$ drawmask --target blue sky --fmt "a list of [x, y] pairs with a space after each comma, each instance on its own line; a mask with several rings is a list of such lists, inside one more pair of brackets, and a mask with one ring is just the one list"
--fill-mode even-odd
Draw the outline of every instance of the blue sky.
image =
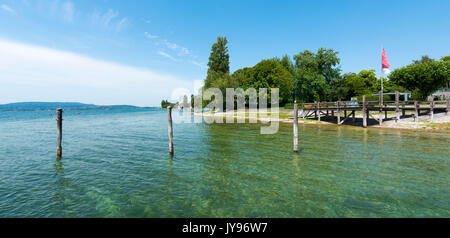
[[435, 59], [450, 54], [450, 1], [280, 1], [140, 1], [100, 0], [96, 1], [54, 0], [0, 0], [0, 103], [19, 101], [77, 101], [100, 104], [129, 104], [147, 106], [157, 106], [163, 98], [169, 98], [172, 90], [178, 87], [186, 87], [193, 91], [193, 80], [203, 80], [206, 75], [206, 66], [211, 46], [219, 35], [227, 36], [229, 43], [231, 71], [254, 65], [263, 59], [286, 54], [291, 56], [307, 49], [315, 51], [320, 47], [333, 48], [340, 52], [342, 72], [358, 72], [363, 69], [380, 69], [381, 47], [384, 46], [392, 68], [401, 67], [426, 54]]

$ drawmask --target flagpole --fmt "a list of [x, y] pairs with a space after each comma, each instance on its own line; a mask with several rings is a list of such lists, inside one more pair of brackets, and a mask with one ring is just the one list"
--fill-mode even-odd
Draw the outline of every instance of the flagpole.
[[[381, 65], [380, 77], [381, 85], [380, 100], [380, 104], [384, 103], [382, 102], [383, 100], [383, 90], [384, 92], [383, 83], [383, 65]], [[382, 58], [383, 56], [383, 45], [382, 47]]]
[[[380, 78], [381, 82], [381, 92], [383, 92], [383, 77], [382, 79], [383, 75], [383, 66], [381, 66]], [[383, 45], [382, 47], [382, 54], [383, 52]]]

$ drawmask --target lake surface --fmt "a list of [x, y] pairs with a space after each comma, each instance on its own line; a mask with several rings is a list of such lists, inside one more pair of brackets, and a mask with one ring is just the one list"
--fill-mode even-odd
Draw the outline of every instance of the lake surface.
[[299, 125], [299, 141], [301, 152], [296, 155], [292, 151], [292, 125], [281, 123], [279, 133], [272, 135], [260, 135], [260, 124], [174, 124], [174, 140], [175, 154], [172, 159], [168, 154], [167, 111], [137, 109], [133, 110], [107, 110], [65, 111], [63, 125], [63, 158], [59, 162], [56, 158], [56, 123], [53, 111], [0, 112], [0, 217], [450, 217], [450, 135], [446, 134], [350, 127]]

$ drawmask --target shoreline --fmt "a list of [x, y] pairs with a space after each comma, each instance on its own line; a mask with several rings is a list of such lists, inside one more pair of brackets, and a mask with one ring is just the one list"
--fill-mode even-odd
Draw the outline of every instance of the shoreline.
[[[445, 115], [445, 113], [434, 114], [434, 121], [430, 121], [428, 115], [422, 116], [419, 117], [419, 122], [413, 122], [413, 118], [402, 118], [399, 122], [395, 122], [395, 120], [385, 120], [381, 126], [377, 124], [367, 126], [367, 128], [388, 129], [404, 130], [422, 132], [429, 132], [450, 133], [450, 115]], [[236, 115], [236, 111], [231, 112], [211, 113], [193, 113], [194, 116], [209, 117], [222, 117], [224, 121], [226, 117], [231, 117], [235, 119], [257, 120], [257, 123], [267, 123], [273, 121], [277, 121], [281, 123], [292, 124], [293, 122], [293, 118], [277, 118], [250, 116], [240, 116]], [[314, 119], [304, 119], [298, 118], [298, 124], [313, 125], [347, 126], [363, 128], [361, 122], [356, 122], [356, 124], [346, 123], [338, 125], [334, 122], [327, 120], [318, 121]], [[356, 116], [356, 120], [361, 119], [363, 117]]]

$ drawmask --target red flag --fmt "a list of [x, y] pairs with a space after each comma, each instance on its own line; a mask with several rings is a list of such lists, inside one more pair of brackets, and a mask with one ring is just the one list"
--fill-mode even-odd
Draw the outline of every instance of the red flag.
[[390, 69], [389, 71], [390, 66], [388, 62], [388, 60], [384, 49], [383, 47], [382, 54], [382, 68], [385, 73], [385, 74], [389, 74], [390, 73]]

